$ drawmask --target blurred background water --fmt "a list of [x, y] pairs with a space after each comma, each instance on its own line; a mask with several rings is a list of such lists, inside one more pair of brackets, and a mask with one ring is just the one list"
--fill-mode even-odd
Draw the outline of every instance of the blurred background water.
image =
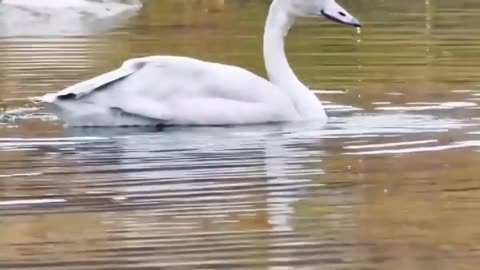
[[28, 98], [57, 90], [115, 68], [127, 58], [157, 54], [183, 55], [241, 66], [264, 76], [261, 48], [263, 24], [270, 1], [248, 0], [146, 0], [141, 11], [114, 20], [83, 24], [82, 20], [65, 21], [72, 28], [51, 28], [15, 35], [16, 31], [5, 17], [0, 22], [0, 141], [0, 269], [416, 269], [477, 269], [480, 259], [480, 187], [477, 164], [480, 160], [479, 100], [480, 42], [480, 2], [473, 0], [429, 0], [425, 1], [347, 0], [338, 1], [364, 23], [361, 35], [350, 28], [322, 21], [303, 20], [290, 34], [288, 44], [289, 58], [300, 78], [316, 92], [328, 110], [330, 121], [324, 129], [311, 123], [251, 127], [140, 129], [66, 129], [52, 116], [42, 112], [28, 102]]

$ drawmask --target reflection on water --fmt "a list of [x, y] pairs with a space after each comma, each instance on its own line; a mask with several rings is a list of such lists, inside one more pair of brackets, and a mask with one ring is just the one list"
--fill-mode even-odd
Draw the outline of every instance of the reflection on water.
[[480, 4], [472, 0], [423, 2], [343, 1], [365, 24], [360, 43], [355, 31], [325, 23], [306, 21], [292, 33], [289, 43], [290, 57], [302, 79], [316, 90], [331, 116], [330, 123], [323, 129], [312, 123], [244, 127], [141, 129], [65, 129], [51, 116], [28, 104], [28, 97], [56, 90], [114, 67], [128, 57], [163, 53], [187, 55], [244, 66], [261, 74], [263, 70], [259, 52], [262, 26], [268, 1], [228, 0], [215, 9], [221, 1], [148, 1], [140, 14], [129, 24], [104, 36], [84, 36], [61, 38], [4, 39], [0, 44], [0, 95], [7, 112], [0, 115], [0, 267], [14, 269], [320, 269], [477, 269], [480, 257], [478, 164], [480, 147], [478, 105], [480, 93], [477, 80], [480, 59], [476, 51], [480, 43], [476, 36]]

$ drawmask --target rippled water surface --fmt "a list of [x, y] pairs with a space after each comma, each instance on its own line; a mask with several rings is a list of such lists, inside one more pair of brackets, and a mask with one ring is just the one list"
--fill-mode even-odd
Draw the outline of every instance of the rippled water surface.
[[264, 75], [260, 49], [263, 23], [269, 1], [229, 0], [164, 0], [148, 1], [141, 12], [127, 20], [110, 21], [112, 30], [61, 36], [48, 31], [34, 36], [12, 36], [4, 21], [0, 31], [0, 71], [0, 102], [4, 112], [0, 114], [0, 269], [399, 269], [477, 269], [480, 262], [480, 154], [479, 76], [480, 72], [480, 2], [473, 0], [388, 1], [376, 0], [339, 1], [365, 24], [360, 36], [351, 28], [310, 20], [302, 21], [291, 33], [288, 46], [290, 59], [301, 79], [319, 94], [331, 117], [328, 125], [322, 128], [313, 123], [245, 127], [142, 129], [65, 129], [54, 118], [29, 103], [28, 98], [56, 90], [114, 68], [127, 58], [155, 54], [180, 54], [242, 66]]

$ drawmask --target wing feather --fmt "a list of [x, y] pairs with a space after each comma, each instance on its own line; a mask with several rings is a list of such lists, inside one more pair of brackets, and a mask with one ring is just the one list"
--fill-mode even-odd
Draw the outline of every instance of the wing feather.
[[131, 75], [142, 68], [147, 62], [145, 59], [140, 58], [138, 59], [132, 59], [125, 62], [121, 67], [117, 69], [103, 74], [94, 78], [78, 83], [67, 88], [57, 93], [53, 94], [49, 94], [34, 100], [39, 101], [48, 102], [52, 102], [56, 99], [63, 100], [67, 100], [78, 99], [83, 97], [95, 91], [103, 89], [110, 85], [115, 83]]
[[80, 98], [91, 93], [91, 92], [95, 91], [122, 79], [134, 73], [137, 69], [132, 66], [126, 66], [106, 73], [86, 81], [84, 81], [69, 87], [57, 93], [57, 96], [62, 96], [73, 95], [77, 98]]

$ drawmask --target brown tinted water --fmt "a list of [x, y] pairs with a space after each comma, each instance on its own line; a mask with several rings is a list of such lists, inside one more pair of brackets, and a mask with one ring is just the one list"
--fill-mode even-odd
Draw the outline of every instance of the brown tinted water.
[[261, 34], [268, 1], [249, 0], [204, 1], [186, 0], [150, 0], [139, 14], [126, 23], [112, 22], [113, 30], [99, 33], [96, 24], [88, 24], [79, 32], [63, 37], [46, 27], [35, 36], [14, 37], [10, 35], [0, 39], [0, 97], [7, 112], [1, 115], [0, 130], [0, 269], [7, 269], [425, 269], [477, 269], [480, 262], [480, 154], [479, 106], [480, 88], [477, 77], [480, 72], [480, 2], [473, 0], [388, 1], [374, 0], [340, 1], [365, 24], [361, 35], [357, 35], [353, 29], [324, 22], [306, 20], [293, 30], [289, 39], [289, 57], [300, 78], [313, 89], [327, 89], [318, 92], [331, 117], [328, 126], [321, 128], [312, 123], [251, 127], [205, 128], [172, 128], [161, 131], [124, 129], [65, 129], [51, 116], [30, 105], [27, 98], [56, 90], [114, 68], [127, 58], [152, 54], [178, 54], [242, 66], [262, 75]]

